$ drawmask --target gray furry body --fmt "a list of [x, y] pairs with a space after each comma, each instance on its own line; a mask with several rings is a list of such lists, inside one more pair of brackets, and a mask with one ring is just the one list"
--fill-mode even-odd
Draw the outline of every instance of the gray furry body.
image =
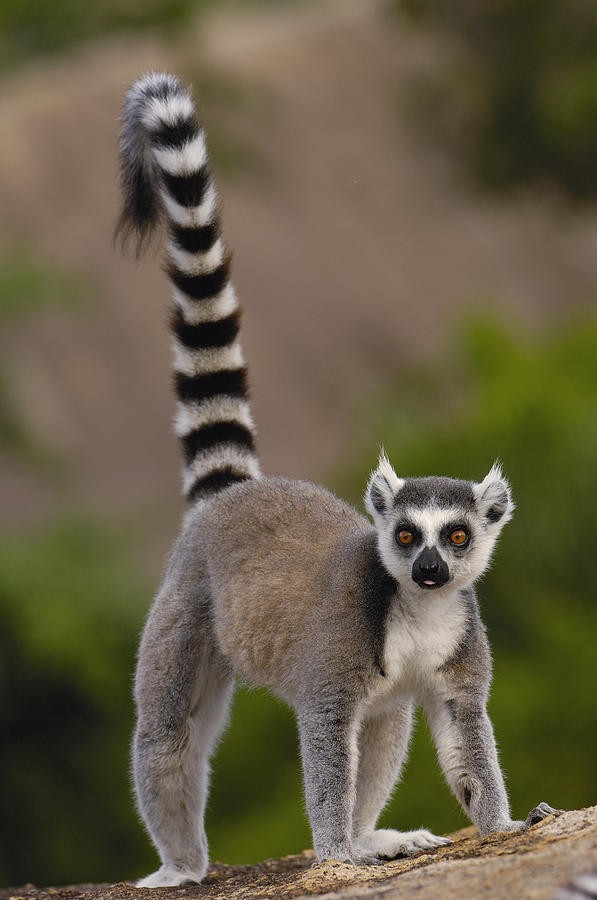
[[[135, 688], [138, 715], [133, 750], [133, 771], [139, 811], [160, 854], [161, 867], [138, 884], [153, 887], [202, 880], [209, 864], [204, 822], [211, 755], [226, 725], [235, 675], [267, 688], [295, 709], [299, 730], [307, 809], [317, 856], [366, 865], [447, 842], [423, 829], [407, 832], [376, 828], [377, 820], [400, 775], [408, 747], [414, 706], [424, 705], [446, 781], [480, 833], [524, 827], [512, 819], [486, 706], [491, 676], [491, 658], [473, 586], [486, 569], [501, 529], [514, 510], [509, 486], [497, 466], [479, 483], [446, 478], [400, 479], [383, 455], [371, 477], [364, 500], [374, 524], [317, 484], [260, 476], [238, 332], [239, 308], [229, 281], [229, 258], [223, 251], [215, 189], [190, 95], [171, 76], [150, 75], [133, 86], [125, 104], [122, 149], [124, 209], [120, 225], [143, 234], [161, 219], [169, 230], [167, 269], [174, 286], [174, 333], [178, 432], [185, 455], [184, 490], [190, 505], [141, 640]], [[531, 813], [526, 825], [551, 810], [543, 803]]]

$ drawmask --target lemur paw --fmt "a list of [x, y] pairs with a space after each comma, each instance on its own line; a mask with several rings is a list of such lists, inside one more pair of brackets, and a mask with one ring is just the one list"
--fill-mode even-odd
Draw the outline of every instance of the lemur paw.
[[204, 873], [191, 871], [187, 869], [183, 870], [177, 869], [173, 867], [163, 866], [155, 872], [136, 882], [135, 886], [139, 888], [151, 888], [180, 886], [186, 884], [199, 884], [202, 880]]
[[542, 802], [533, 808], [525, 820], [513, 820], [498, 828], [496, 830], [504, 832], [511, 832], [525, 830], [537, 824], [552, 814], [559, 814], [562, 810], [555, 809], [545, 802]]
[[551, 814], [557, 814], [561, 812], [561, 810], [555, 809], [545, 802], [541, 802], [531, 810], [524, 822], [523, 827], [526, 829], [531, 827], [544, 819]]
[[438, 836], [425, 829], [403, 832], [391, 829], [379, 829], [361, 836], [358, 849], [374, 853], [379, 859], [386, 860], [409, 855], [424, 850], [428, 850], [451, 843], [450, 839], [442, 836]]

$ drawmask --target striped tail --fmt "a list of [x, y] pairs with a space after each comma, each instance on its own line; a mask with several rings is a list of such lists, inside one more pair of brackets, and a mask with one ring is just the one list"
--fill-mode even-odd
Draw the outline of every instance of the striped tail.
[[136, 81], [125, 97], [120, 147], [120, 168], [123, 206], [116, 232], [124, 244], [131, 235], [136, 235], [139, 254], [157, 225], [165, 221], [167, 231], [166, 270], [173, 287], [173, 308], [170, 323], [174, 349], [175, 388], [177, 401], [175, 430], [181, 442], [184, 456], [183, 491], [190, 504], [237, 482], [260, 476], [255, 446], [255, 431], [248, 400], [247, 372], [238, 336], [241, 310], [230, 278], [230, 255], [222, 240], [219, 201], [207, 157], [204, 131], [198, 122], [191, 94], [170, 74], [152, 73]]

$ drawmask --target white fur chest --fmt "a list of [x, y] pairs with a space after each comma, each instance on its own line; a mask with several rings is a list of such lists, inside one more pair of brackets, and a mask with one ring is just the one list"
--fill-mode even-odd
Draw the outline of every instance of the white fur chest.
[[384, 652], [384, 676], [371, 698], [375, 706], [383, 705], [396, 694], [416, 696], [426, 688], [436, 671], [456, 650], [466, 631], [468, 613], [466, 605], [458, 591], [447, 593], [442, 592], [433, 595], [428, 592], [395, 603], [388, 614]]

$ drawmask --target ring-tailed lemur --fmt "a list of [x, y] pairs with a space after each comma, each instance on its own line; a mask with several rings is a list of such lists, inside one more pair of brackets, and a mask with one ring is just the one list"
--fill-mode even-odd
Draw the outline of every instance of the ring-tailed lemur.
[[425, 706], [447, 783], [481, 834], [524, 827], [552, 811], [541, 803], [524, 822], [512, 820], [486, 705], [492, 661], [473, 585], [486, 568], [498, 536], [514, 509], [509, 485], [497, 466], [479, 483], [443, 478], [399, 478], [383, 454], [369, 482], [364, 500], [375, 525], [323, 488], [309, 483], [259, 475], [243, 357], [238, 340], [239, 306], [230, 281], [230, 259], [222, 239], [218, 199], [191, 95], [171, 75], [151, 74], [134, 84], [125, 99], [121, 145], [123, 208], [120, 232], [135, 231], [141, 240], [161, 221], [167, 228], [167, 272], [175, 292], [171, 322], [177, 402], [176, 430], [184, 452], [184, 489], [189, 508], [141, 640], [135, 690], [138, 714], [133, 753], [133, 771], [139, 811], [159, 852], [162, 866], [138, 885], [165, 886], [203, 879], [209, 862], [204, 823], [210, 756], [226, 724], [235, 673], [270, 689], [294, 708], [298, 719], [307, 808], [317, 856], [365, 865], [448, 842], [426, 831], [376, 830], [376, 822], [398, 779], [407, 752], [414, 704]]

